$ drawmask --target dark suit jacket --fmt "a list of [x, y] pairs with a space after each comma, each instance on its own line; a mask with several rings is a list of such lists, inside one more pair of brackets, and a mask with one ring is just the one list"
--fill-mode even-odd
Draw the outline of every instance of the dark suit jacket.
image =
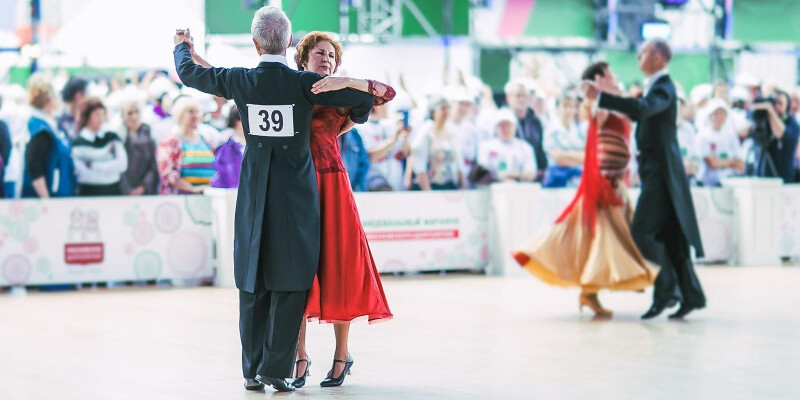
[[[625, 98], [606, 93], [600, 96], [599, 107], [622, 112], [637, 122], [635, 138], [640, 155], [640, 176], [642, 180], [642, 189], [646, 190], [649, 185], [665, 183], [676, 215], [686, 239], [694, 247], [698, 258], [704, 254], [691, 195], [677, 140], [678, 105], [675, 87], [669, 76], [665, 75], [658, 79], [643, 98]], [[639, 203], [635, 212], [655, 213], [662, 212], [671, 212], [668, 210], [655, 210], [647, 205]], [[645, 173], [653, 170], [654, 174]]]
[[[373, 96], [350, 89], [314, 95], [310, 90], [312, 85], [322, 77], [318, 74], [293, 70], [281, 63], [262, 62], [255, 68], [204, 68], [193, 63], [187, 44], [180, 44], [173, 50], [177, 72], [184, 84], [210, 94], [234, 100], [239, 110], [247, 142], [242, 164], [236, 209], [234, 251], [235, 279], [237, 288], [253, 294], [259, 266], [261, 267], [266, 290], [279, 291], [297, 291], [310, 289], [317, 270], [320, 250], [320, 215], [316, 176], [309, 146], [313, 105], [351, 107], [350, 118], [358, 124], [367, 120], [373, 104]], [[247, 105], [292, 105], [295, 134], [289, 137], [270, 137], [251, 135]]]

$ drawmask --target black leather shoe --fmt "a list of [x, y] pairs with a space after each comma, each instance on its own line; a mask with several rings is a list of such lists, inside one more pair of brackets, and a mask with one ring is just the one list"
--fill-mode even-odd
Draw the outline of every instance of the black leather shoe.
[[288, 392], [295, 391], [295, 387], [282, 378], [263, 377], [257, 374], [256, 379], [265, 385], [272, 386], [276, 390], [280, 392]]
[[344, 381], [346, 375], [348, 375], [353, 364], [353, 360], [352, 357], [348, 357], [348, 360], [338, 360], [334, 359], [333, 364], [336, 365], [336, 363], [344, 363], [345, 366], [340, 376], [336, 378], [332, 378], [333, 371], [333, 367], [326, 378], [320, 384], [321, 387], [337, 387], [342, 385]]
[[301, 359], [296, 361], [295, 365], [295, 371], [297, 371], [298, 365], [299, 363], [304, 362], [306, 363], [306, 368], [304, 374], [301, 376], [297, 376], [292, 383], [295, 388], [299, 388], [303, 387], [306, 383], [306, 379], [310, 374], [310, 368], [311, 362], [307, 359]]
[[674, 306], [677, 302], [673, 299], [663, 302], [654, 302], [650, 308], [645, 314], [640, 317], [645, 320], [654, 318], [658, 316], [666, 309]]
[[696, 309], [698, 308], [692, 305], [682, 304], [678, 311], [668, 316], [669, 319], [682, 319], [687, 315]]
[[264, 388], [264, 384], [255, 379], [250, 378], [246, 378], [246, 380], [244, 386], [246, 390], [254, 391], [261, 390]]

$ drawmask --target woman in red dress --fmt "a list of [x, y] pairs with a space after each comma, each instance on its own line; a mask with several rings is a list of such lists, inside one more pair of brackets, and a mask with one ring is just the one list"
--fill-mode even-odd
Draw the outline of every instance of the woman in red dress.
[[[348, 337], [350, 322], [364, 316], [370, 323], [392, 318], [375, 264], [359, 217], [349, 179], [340, 155], [338, 137], [353, 126], [348, 117], [349, 109], [315, 106], [311, 124], [311, 150], [317, 176], [320, 201], [321, 223], [321, 246], [319, 270], [309, 294], [306, 311], [307, 319], [334, 324], [336, 341], [333, 365], [321, 387], [340, 386], [353, 363], [348, 351]], [[312, 71], [328, 77], [316, 83], [311, 90], [316, 93], [349, 88], [374, 94], [376, 106], [394, 99], [395, 91], [387, 85], [378, 82], [341, 77], [331, 77], [341, 64], [342, 48], [329, 34], [315, 31], [307, 34], [298, 44], [295, 59], [299, 70]], [[304, 320], [301, 330], [298, 346], [295, 387], [304, 386], [310, 364], [305, 344], [306, 324]]]
[[[532, 274], [549, 284], [560, 286], [582, 288], [579, 300], [580, 307], [589, 306], [598, 316], [609, 317], [612, 313], [600, 304], [597, 294], [600, 289], [619, 290], [642, 290], [654, 282], [658, 269], [642, 257], [631, 236], [628, 225], [632, 217], [632, 211], [626, 191], [625, 178], [629, 155], [628, 144], [631, 124], [627, 117], [617, 113], [598, 109], [590, 118], [583, 172], [577, 194], [546, 237], [536, 240], [513, 254], [515, 259]], [[602, 62], [591, 65], [583, 74], [583, 79], [593, 80], [607, 92], [616, 92], [616, 84], [607, 64]], [[591, 112], [592, 104], [587, 102], [585, 110]]]
[[[377, 270], [359, 216], [347, 172], [341, 159], [338, 138], [341, 134], [350, 130], [354, 125], [348, 116], [350, 110], [342, 108], [315, 106], [311, 126], [310, 146], [317, 176], [321, 218], [321, 236], [319, 268], [312, 287], [309, 291], [306, 309], [306, 319], [334, 324], [336, 344], [332, 369], [321, 383], [323, 387], [340, 386], [353, 363], [348, 350], [349, 323], [357, 318], [364, 317], [371, 323], [392, 318]], [[316, 93], [350, 88], [374, 94], [376, 105], [382, 105], [393, 99], [396, 93], [390, 86], [374, 81], [331, 76], [341, 63], [342, 46], [326, 33], [315, 31], [307, 34], [298, 44], [295, 59], [300, 70], [312, 71], [327, 77], [317, 82], [311, 90]], [[310, 364], [305, 345], [306, 320], [301, 327], [297, 354], [295, 387], [304, 387]], [[212, 66], [196, 54], [190, 42], [190, 49], [195, 62], [206, 67]]]

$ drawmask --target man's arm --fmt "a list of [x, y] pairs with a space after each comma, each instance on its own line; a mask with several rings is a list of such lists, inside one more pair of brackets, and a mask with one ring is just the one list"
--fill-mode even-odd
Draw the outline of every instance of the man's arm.
[[620, 112], [628, 115], [631, 119], [639, 121], [643, 119], [659, 113], [665, 110], [675, 102], [675, 98], [664, 88], [660, 86], [654, 86], [645, 97], [639, 98], [627, 98], [604, 92], [599, 95], [598, 107], [608, 109]]
[[176, 70], [182, 82], [186, 85], [206, 93], [212, 94], [230, 100], [232, 97], [230, 79], [232, 70], [225, 68], [205, 68], [195, 63], [192, 57], [188, 44], [184, 42], [177, 44], [173, 52]]
[[319, 74], [306, 72], [300, 74], [300, 78], [301, 88], [305, 97], [311, 104], [335, 107], [350, 107], [350, 119], [356, 123], [361, 124], [367, 121], [373, 105], [374, 98], [372, 95], [352, 89], [347, 89], [331, 92], [324, 92], [315, 94], [311, 91], [314, 84], [323, 78]]

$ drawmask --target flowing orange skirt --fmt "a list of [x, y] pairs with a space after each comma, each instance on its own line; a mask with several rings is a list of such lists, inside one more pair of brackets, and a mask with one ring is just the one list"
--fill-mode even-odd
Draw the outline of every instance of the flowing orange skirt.
[[548, 235], [533, 241], [514, 253], [514, 258], [527, 270], [548, 284], [566, 287], [581, 287], [584, 292], [596, 292], [602, 289], [617, 290], [641, 290], [653, 284], [658, 273], [658, 268], [645, 260], [634, 243], [629, 230], [629, 220], [631, 212], [624, 186], [621, 185], [616, 194], [627, 203], [624, 207], [616, 206], [603, 207], [597, 210], [594, 235], [584, 225], [582, 217], [582, 202], [578, 202], [570, 214], [561, 223], [556, 223]]

